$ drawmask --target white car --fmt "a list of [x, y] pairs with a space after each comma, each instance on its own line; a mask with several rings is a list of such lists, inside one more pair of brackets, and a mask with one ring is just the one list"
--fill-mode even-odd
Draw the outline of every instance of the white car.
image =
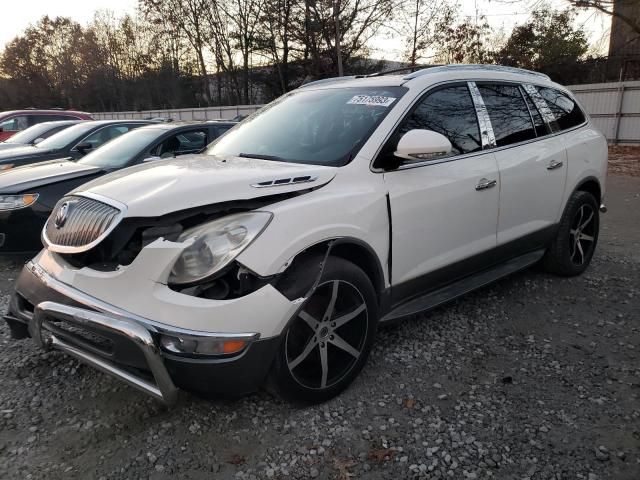
[[45, 248], [23, 268], [6, 317], [15, 338], [30, 336], [43, 347], [62, 350], [166, 402], [175, 402], [178, 388], [213, 394], [242, 394], [266, 385], [291, 401], [316, 402], [335, 396], [353, 381], [366, 362], [379, 324], [421, 312], [540, 261], [550, 272], [573, 276], [586, 270], [597, 243], [607, 167], [607, 143], [568, 90], [541, 74], [501, 66], [451, 66], [428, 68], [410, 74], [339, 78], [309, 84], [281, 97], [236, 126], [201, 154], [137, 166], [102, 177], [73, 191], [56, 205], [42, 233]]

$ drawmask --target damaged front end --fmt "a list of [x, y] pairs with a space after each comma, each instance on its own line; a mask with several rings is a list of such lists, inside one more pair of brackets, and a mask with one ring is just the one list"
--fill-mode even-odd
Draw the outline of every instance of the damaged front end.
[[[80, 232], [79, 239], [97, 243], [88, 249], [68, 247], [75, 239], [58, 231], [57, 239], [67, 244], [57, 252], [57, 245], [52, 243], [53, 231], [46, 238], [49, 246], [27, 264], [20, 276], [6, 317], [15, 338], [30, 336], [43, 348], [60, 350], [147, 393], [168, 404], [175, 402], [177, 388], [223, 395], [242, 394], [256, 389], [263, 383], [280, 340], [280, 335], [305, 298], [286, 298], [278, 284], [283, 274], [260, 278], [234, 258], [253, 241], [244, 234], [256, 236], [268, 225], [271, 214], [255, 209], [302, 193], [298, 191], [262, 197], [258, 199], [231, 202], [179, 212], [153, 219], [126, 217], [102, 232]], [[220, 223], [231, 226], [224, 241], [238, 242], [239, 250], [225, 259], [221, 253], [226, 247], [218, 234]], [[66, 226], [78, 229], [82, 219], [99, 224], [86, 213], [68, 217]], [[193, 230], [211, 226], [206, 248], [198, 242], [208, 233]], [[211, 269], [198, 269], [209, 254]], [[255, 218], [261, 220], [252, 227], [247, 220]], [[90, 213], [101, 207], [91, 205]]]

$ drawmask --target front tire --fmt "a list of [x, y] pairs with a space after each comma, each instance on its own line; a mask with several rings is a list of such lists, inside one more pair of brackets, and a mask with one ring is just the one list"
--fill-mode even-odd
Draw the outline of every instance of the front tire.
[[[354, 380], [364, 366], [374, 341], [378, 319], [378, 306], [375, 291], [369, 278], [359, 267], [344, 259], [336, 257], [329, 257], [321, 277], [316, 287], [284, 331], [283, 338], [271, 371], [269, 382], [279, 396], [286, 400], [301, 403], [317, 403], [325, 401], [339, 394]], [[300, 298], [309, 292], [316, 280], [315, 274], [319, 261], [317, 257], [294, 269], [295, 281], [290, 282], [286, 295], [290, 298]]]
[[588, 266], [593, 256], [599, 235], [599, 204], [591, 193], [583, 191], [576, 191], [570, 197], [562, 217], [556, 236], [550, 245], [543, 259], [543, 265], [546, 270], [557, 275], [568, 276], [575, 276], [584, 272]]

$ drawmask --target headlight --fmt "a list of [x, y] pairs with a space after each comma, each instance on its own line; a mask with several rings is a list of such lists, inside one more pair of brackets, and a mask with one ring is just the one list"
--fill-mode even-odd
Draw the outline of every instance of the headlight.
[[265, 212], [250, 212], [230, 215], [187, 230], [180, 235], [178, 241], [183, 242], [194, 237], [194, 243], [184, 250], [174, 265], [169, 278], [169, 283], [176, 284], [191, 284], [205, 279], [226, 266], [248, 246], [266, 227], [272, 218], [272, 214]]
[[10, 210], [19, 209], [27, 207], [31, 205], [37, 200], [39, 194], [24, 194], [22, 195], [0, 195], [0, 210]]

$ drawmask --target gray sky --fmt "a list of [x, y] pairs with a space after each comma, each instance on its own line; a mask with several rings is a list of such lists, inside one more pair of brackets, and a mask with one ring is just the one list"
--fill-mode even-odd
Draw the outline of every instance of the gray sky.
[[[39, 18], [46, 14], [50, 16], [68, 16], [82, 24], [88, 23], [93, 17], [96, 10], [109, 9], [117, 14], [134, 13], [138, 0], [2, 0], [0, 19], [0, 51], [6, 43], [19, 34], [31, 23], [37, 22]], [[459, 0], [464, 15], [474, 17], [477, 9], [480, 14], [486, 15], [491, 26], [496, 30], [503, 28], [508, 33], [515, 24], [524, 22], [528, 18], [530, 9], [542, 4], [543, 0]], [[609, 18], [589, 11], [580, 14], [577, 20], [579, 25], [585, 29], [594, 48], [599, 52], [606, 53], [608, 45], [607, 41], [610, 24]], [[373, 56], [380, 58], [397, 59], [401, 53], [402, 41], [385, 38], [378, 38], [372, 44]], [[567, 6], [566, 0], [546, 0], [546, 3], [554, 7], [562, 8]]]

